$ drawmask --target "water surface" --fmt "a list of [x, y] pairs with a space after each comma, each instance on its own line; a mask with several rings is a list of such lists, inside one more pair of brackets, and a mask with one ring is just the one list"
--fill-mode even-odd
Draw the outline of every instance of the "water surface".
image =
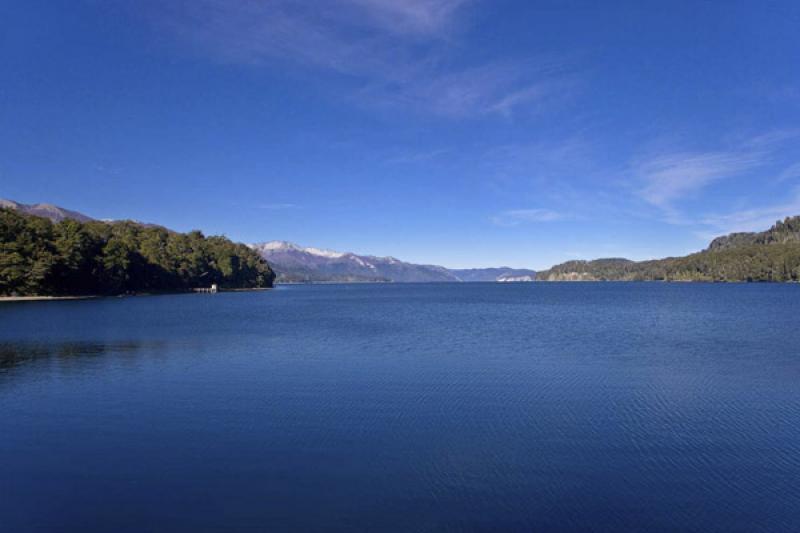
[[0, 304], [0, 531], [132, 531], [328, 530], [711, 531], [800, 531], [800, 285], [577, 284], [471, 284], [290, 286], [266, 292]]

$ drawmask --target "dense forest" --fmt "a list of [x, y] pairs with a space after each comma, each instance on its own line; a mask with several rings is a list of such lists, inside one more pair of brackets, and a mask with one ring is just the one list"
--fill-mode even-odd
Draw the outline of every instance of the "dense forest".
[[592, 281], [596, 280], [621, 281], [749, 281], [800, 282], [800, 217], [793, 217], [777, 223], [767, 231], [756, 233], [736, 233], [715, 239], [706, 250], [683, 257], [636, 262], [624, 259], [600, 259], [592, 261], [570, 261], [537, 273], [537, 281]]
[[201, 232], [177, 233], [158, 226], [148, 226], [130, 221], [114, 222], [64, 220], [54, 223], [45, 218], [23, 214], [10, 209], [0, 209], [0, 295], [78, 295], [191, 290], [198, 287], [208, 287], [214, 283], [223, 288], [255, 288], [272, 286], [275, 275], [264, 259], [244, 245], [235, 243], [223, 237], [205, 237]]

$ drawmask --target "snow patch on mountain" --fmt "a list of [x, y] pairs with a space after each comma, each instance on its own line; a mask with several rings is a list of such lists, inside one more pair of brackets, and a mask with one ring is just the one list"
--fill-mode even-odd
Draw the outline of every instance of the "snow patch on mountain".
[[311, 247], [302, 248], [305, 252], [322, 257], [331, 258], [340, 258], [345, 256], [346, 254], [341, 252], [331, 251], [333, 250], [322, 249]]

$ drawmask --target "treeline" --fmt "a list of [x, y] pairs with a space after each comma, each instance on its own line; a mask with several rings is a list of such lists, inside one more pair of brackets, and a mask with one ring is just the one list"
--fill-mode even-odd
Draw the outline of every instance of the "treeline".
[[795, 216], [779, 221], [768, 230], [763, 232], [741, 233], [735, 233], [714, 239], [709, 246], [708, 251], [727, 249], [751, 245], [784, 244], [800, 244], [800, 216]]
[[715, 239], [706, 250], [683, 257], [636, 262], [623, 259], [601, 259], [593, 261], [569, 261], [537, 274], [537, 281], [681, 281], [738, 282], [746, 281], [795, 282], [800, 281], [800, 217], [792, 217], [778, 223], [767, 231], [758, 233], [738, 233]]
[[214, 283], [223, 288], [255, 288], [272, 286], [275, 275], [264, 259], [244, 245], [235, 243], [223, 237], [205, 237], [201, 232], [177, 233], [161, 227], [144, 225], [129, 221], [108, 223], [96, 221], [82, 223], [69, 219], [56, 223], [44, 218], [22, 214], [11, 209], [0, 209], [0, 295], [63, 295], [118, 294], [141, 292], [176, 291], [209, 286]]

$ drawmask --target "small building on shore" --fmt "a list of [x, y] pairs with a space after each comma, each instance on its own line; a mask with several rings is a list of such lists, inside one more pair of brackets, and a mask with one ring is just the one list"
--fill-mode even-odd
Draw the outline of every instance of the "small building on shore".
[[218, 292], [218, 285], [214, 282], [210, 287], [194, 288], [193, 291], [197, 293], [209, 293], [214, 294]]

